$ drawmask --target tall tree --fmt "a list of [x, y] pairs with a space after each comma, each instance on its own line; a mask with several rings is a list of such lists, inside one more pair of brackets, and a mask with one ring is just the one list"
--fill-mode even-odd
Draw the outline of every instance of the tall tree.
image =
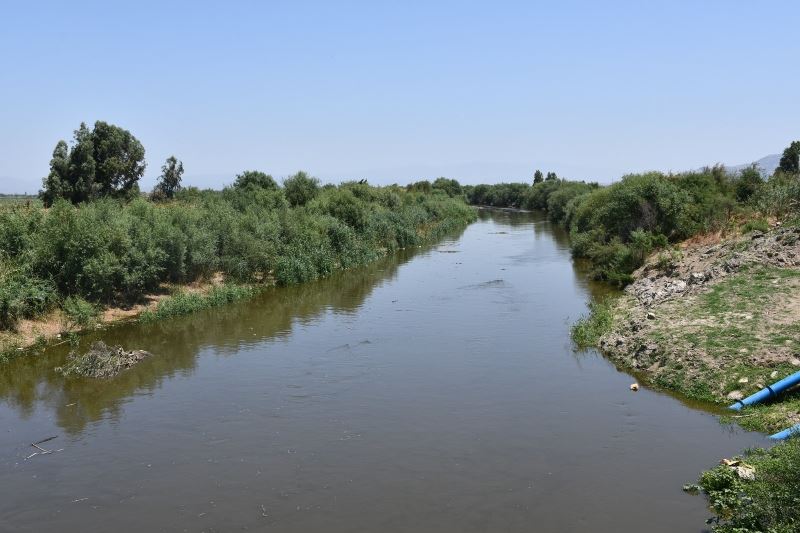
[[800, 141], [793, 141], [784, 151], [780, 160], [778, 169], [786, 173], [795, 173], [800, 172]]
[[544, 180], [542, 171], [538, 169], [537, 169], [534, 174], [533, 183], [535, 184], [540, 183]]
[[156, 186], [153, 191], [153, 199], [172, 199], [181, 188], [180, 184], [184, 170], [182, 163], [173, 155], [168, 158], [162, 168], [162, 173]]
[[71, 196], [71, 187], [68, 180], [69, 168], [69, 148], [66, 142], [62, 140], [58, 142], [54, 150], [50, 163], [50, 172], [43, 182], [43, 190], [40, 194], [45, 205], [50, 206], [58, 198], [67, 198]]
[[63, 198], [75, 203], [86, 201], [105, 196], [118, 197], [129, 197], [138, 191], [138, 181], [145, 171], [144, 149], [140, 142], [128, 131], [113, 125], [98, 120], [91, 131], [84, 122], [74, 133], [72, 148], [68, 147], [66, 142], [62, 140], [57, 143], [50, 166], [50, 173], [43, 180], [43, 189], [39, 194], [48, 207], [56, 198]]
[[548, 181], [552, 181], [557, 180], [557, 176], [555, 172], [548, 172], [545, 180]]

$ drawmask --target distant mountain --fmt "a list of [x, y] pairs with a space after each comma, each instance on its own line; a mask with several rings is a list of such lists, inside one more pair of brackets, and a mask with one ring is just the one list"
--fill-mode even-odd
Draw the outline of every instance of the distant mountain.
[[[772, 154], [755, 161], [755, 163], [763, 176], [770, 176], [779, 165], [781, 154]], [[734, 166], [725, 165], [726, 169], [731, 172], [739, 172], [753, 163], [743, 163], [745, 164], [733, 165]]]

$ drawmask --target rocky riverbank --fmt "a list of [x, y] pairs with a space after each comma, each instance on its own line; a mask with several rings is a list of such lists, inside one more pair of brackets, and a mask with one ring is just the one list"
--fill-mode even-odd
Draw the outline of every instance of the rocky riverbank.
[[[597, 341], [598, 346], [615, 362], [636, 371], [655, 386], [676, 391], [695, 399], [725, 404], [750, 394], [776, 380], [800, 369], [800, 227], [778, 227], [766, 232], [757, 231], [715, 242], [690, 242], [674, 251], [657, 254], [634, 274], [634, 280], [621, 297], [605, 305], [607, 318]], [[795, 395], [775, 404], [754, 408], [738, 421], [748, 428], [770, 431], [800, 422], [800, 396]]]

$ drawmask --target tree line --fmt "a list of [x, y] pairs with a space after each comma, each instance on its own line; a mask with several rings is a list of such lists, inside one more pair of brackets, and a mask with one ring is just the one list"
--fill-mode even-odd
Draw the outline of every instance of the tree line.
[[722, 166], [708, 167], [699, 171], [670, 174], [655, 172], [628, 175], [612, 185], [602, 186], [597, 183], [560, 179], [552, 172], [545, 177], [537, 169], [531, 183], [504, 183], [488, 185], [464, 186], [462, 190], [470, 204], [517, 208], [547, 211], [548, 218], [570, 230], [573, 256], [590, 259], [594, 277], [625, 286], [631, 279], [631, 273], [642, 264], [647, 256], [657, 250], [663, 250], [666, 255], [672, 244], [697, 234], [719, 231], [733, 231], [739, 227], [768, 229], [768, 219], [793, 219], [800, 215], [800, 141], [794, 141], [784, 150], [778, 168], [765, 180], [754, 164], [738, 172], [729, 172]]
[[41, 194], [44, 205], [11, 205], [0, 207], [0, 329], [13, 330], [21, 319], [36, 317], [54, 310], [81, 317], [105, 305], [128, 305], [142, 301], [146, 294], [165, 290], [165, 283], [178, 285], [219, 275], [232, 282], [250, 284], [295, 284], [329, 275], [333, 271], [363, 265], [396, 249], [428, 243], [475, 220], [475, 212], [461, 200], [439, 189], [424, 190], [397, 186], [373, 187], [364, 180], [326, 186], [305, 172], [298, 172], [279, 183], [271, 176], [255, 169], [242, 172], [223, 190], [204, 190], [182, 186], [183, 164], [175, 157], [168, 158], [153, 192], [142, 195], [137, 184], [145, 169], [144, 148], [133, 135], [119, 127], [97, 121], [92, 129], [81, 124], [70, 147], [63, 140], [57, 144]]

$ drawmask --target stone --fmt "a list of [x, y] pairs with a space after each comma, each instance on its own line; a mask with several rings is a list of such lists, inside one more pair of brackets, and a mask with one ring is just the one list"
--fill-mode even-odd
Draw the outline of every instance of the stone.
[[727, 395], [727, 399], [732, 400], [742, 400], [744, 397], [743, 391], [735, 390], [733, 391], [732, 391]]

